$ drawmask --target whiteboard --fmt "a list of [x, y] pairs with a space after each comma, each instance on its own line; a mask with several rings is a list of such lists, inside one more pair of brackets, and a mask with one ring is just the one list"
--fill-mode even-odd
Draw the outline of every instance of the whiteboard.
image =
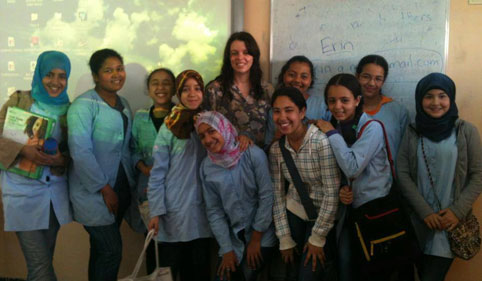
[[370, 54], [382, 55], [389, 62], [389, 74], [382, 90], [383, 93], [403, 103], [414, 117], [414, 93], [417, 82], [425, 75], [432, 72], [445, 72], [445, 65], [448, 47], [448, 30], [449, 0], [405, 0], [401, 1], [383, 0], [271, 0], [271, 82], [276, 84], [281, 67], [291, 56], [304, 55], [314, 62], [316, 79], [313, 94], [323, 95], [324, 86], [332, 76], [338, 73], [355, 73], [357, 63], [364, 56]]

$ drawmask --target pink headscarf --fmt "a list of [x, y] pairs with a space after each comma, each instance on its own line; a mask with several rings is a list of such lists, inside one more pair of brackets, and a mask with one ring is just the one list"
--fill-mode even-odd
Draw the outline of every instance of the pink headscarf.
[[211, 160], [216, 164], [225, 168], [230, 168], [235, 166], [238, 162], [242, 154], [239, 148], [239, 145], [236, 139], [237, 135], [237, 131], [227, 118], [220, 113], [213, 111], [206, 111], [199, 114], [196, 120], [195, 127], [197, 132], [199, 125], [203, 123], [207, 124], [219, 132], [223, 136], [224, 140], [224, 145], [222, 149], [219, 153], [212, 153], [208, 151], [208, 155]]

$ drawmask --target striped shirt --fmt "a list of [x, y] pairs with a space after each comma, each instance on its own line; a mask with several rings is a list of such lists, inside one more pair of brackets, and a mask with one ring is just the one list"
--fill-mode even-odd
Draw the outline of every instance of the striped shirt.
[[[313, 246], [323, 247], [325, 243], [327, 234], [333, 226], [338, 204], [338, 192], [340, 184], [340, 172], [333, 152], [327, 137], [315, 125], [310, 125], [303, 140], [303, 142], [298, 152], [295, 152], [286, 140], [285, 146], [291, 154], [302, 180], [308, 188], [308, 193], [318, 211], [318, 216], [313, 227], [311, 235], [308, 240]], [[287, 209], [302, 219], [308, 220], [300, 199], [284, 161], [279, 145], [278, 141], [272, 145], [270, 152], [270, 169], [273, 183], [275, 199], [273, 209], [273, 213], [276, 230], [276, 234], [280, 241], [280, 249], [283, 250], [294, 247], [296, 244], [292, 238], [287, 217]], [[286, 195], [284, 185], [285, 179], [289, 182], [289, 187]]]

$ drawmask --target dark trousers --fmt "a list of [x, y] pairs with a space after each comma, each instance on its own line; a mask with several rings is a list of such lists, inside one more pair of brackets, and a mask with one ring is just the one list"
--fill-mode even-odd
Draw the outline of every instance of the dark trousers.
[[441, 281], [445, 280], [445, 277], [448, 272], [453, 261], [453, 258], [447, 258], [429, 255], [423, 255], [420, 262], [417, 264], [418, 274], [420, 281]]
[[186, 242], [179, 242], [171, 243], [163, 242], [159, 243], [159, 249], [160, 267], [170, 267], [174, 281], [179, 273], [180, 275], [180, 281], [210, 281], [210, 238], [202, 238]]
[[295, 256], [295, 260], [294, 264], [288, 266], [288, 280], [310, 281], [329, 280], [335, 280], [332, 278], [336, 278], [335, 253], [335, 233], [332, 229], [327, 237], [325, 246], [323, 248], [324, 254], [326, 259], [323, 266], [318, 260], [316, 267], [316, 271], [312, 271], [312, 262], [311, 258], [306, 266], [304, 266], [304, 262], [308, 251], [303, 252], [304, 247], [311, 235], [314, 222], [306, 222], [287, 210], [287, 216], [292, 238], [296, 243], [296, 249], [299, 254]]
[[130, 204], [131, 198], [130, 190], [126, 177], [125, 180], [118, 180], [114, 190], [118, 197], [119, 204], [115, 222], [111, 225], [99, 226], [84, 226], [90, 237], [90, 254], [88, 274], [89, 281], [116, 281], [122, 257], [122, 241], [120, 231], [119, 229], [126, 211]]

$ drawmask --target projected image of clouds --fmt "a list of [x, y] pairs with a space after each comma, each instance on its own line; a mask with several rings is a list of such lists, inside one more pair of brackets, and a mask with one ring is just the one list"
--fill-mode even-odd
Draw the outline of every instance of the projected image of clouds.
[[[69, 83], [69, 95], [73, 97], [92, 87], [89, 70], [87, 65], [89, 57], [95, 50], [103, 48], [113, 48], [123, 56], [129, 75], [139, 76], [139, 80], [143, 80], [148, 72], [157, 67], [169, 67], [176, 74], [189, 67], [200, 72], [207, 82], [212, 79], [219, 73], [224, 45], [230, 32], [230, 1], [222, 0], [171, 0], [167, 1], [147, 0], [124, 1], [112, 0], [55, 0], [51, 1], [41, 0], [6, 0], [0, 6], [0, 72], [1, 78], [0, 100], [3, 104], [7, 96], [8, 89], [30, 89], [32, 63], [42, 51], [53, 49], [65, 52], [72, 61], [72, 74]], [[129, 65], [136, 65], [132, 68], [144, 73], [129, 73]], [[137, 94], [145, 90], [139, 89]]]

